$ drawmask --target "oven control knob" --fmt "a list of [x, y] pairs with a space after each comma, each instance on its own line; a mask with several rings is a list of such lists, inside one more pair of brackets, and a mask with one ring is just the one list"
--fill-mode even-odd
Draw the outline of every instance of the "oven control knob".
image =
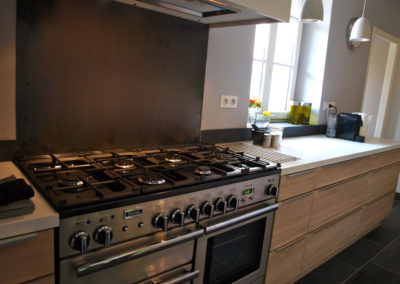
[[171, 215], [171, 219], [172, 223], [177, 224], [178, 224], [182, 227], [184, 226], [185, 216], [185, 212], [180, 209], [175, 209]]
[[227, 202], [228, 207], [233, 208], [236, 210], [237, 210], [239, 205], [239, 201], [237, 197], [234, 195], [232, 195], [228, 197]]
[[169, 230], [168, 229], [168, 221], [169, 217], [164, 214], [160, 214], [155, 217], [154, 216], [153, 222], [153, 226], [157, 228], [159, 228], [165, 231]]
[[212, 203], [208, 201], [204, 203], [203, 204], [201, 207], [201, 212], [203, 215], [207, 215], [211, 217], [212, 218], [214, 214], [214, 204], [212, 204]]
[[222, 198], [218, 198], [215, 202], [215, 207], [217, 211], [219, 211], [223, 212], [224, 215], [226, 213], [227, 205], [227, 201]]
[[90, 237], [88, 233], [81, 231], [83, 232], [79, 232], [72, 236], [70, 242], [70, 246], [75, 250], [77, 250], [81, 252], [81, 254], [85, 254], [87, 252], [87, 248], [89, 245], [90, 241]]
[[102, 226], [97, 229], [94, 234], [94, 239], [97, 243], [102, 244], [104, 244], [105, 247], [110, 247], [112, 238], [113, 238], [113, 233], [111, 227], [107, 226]]
[[195, 206], [196, 205], [192, 205], [190, 206], [189, 206], [186, 212], [187, 216], [192, 220], [195, 220], [195, 222], [198, 222], [199, 220], [200, 213], [200, 209]]
[[271, 184], [267, 186], [266, 189], [266, 194], [268, 195], [277, 197], [278, 193], [278, 187], [272, 184]]

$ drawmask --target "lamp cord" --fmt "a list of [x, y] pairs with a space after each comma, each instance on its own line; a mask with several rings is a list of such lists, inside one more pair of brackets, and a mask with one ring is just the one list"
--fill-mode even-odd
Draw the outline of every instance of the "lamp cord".
[[364, 6], [362, 16], [363, 18], [364, 16], [366, 5], [366, 0], [364, 0]]

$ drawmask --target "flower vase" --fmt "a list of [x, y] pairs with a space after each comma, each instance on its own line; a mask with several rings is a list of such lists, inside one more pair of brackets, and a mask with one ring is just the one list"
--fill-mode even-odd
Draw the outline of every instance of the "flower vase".
[[258, 123], [257, 122], [257, 112], [259, 112], [259, 108], [251, 107], [253, 108], [249, 108], [248, 115], [248, 120], [250, 124], [250, 125]]

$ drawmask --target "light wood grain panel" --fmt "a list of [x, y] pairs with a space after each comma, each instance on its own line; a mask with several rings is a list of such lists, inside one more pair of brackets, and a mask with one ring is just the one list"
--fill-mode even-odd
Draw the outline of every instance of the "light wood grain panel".
[[312, 194], [311, 192], [304, 195], [291, 199], [279, 203], [279, 207], [275, 214], [275, 218], [272, 235], [271, 246], [271, 251], [282, 246], [304, 235], [308, 232], [308, 227], [312, 203]]
[[12, 244], [6, 245], [0, 247], [0, 265], [1, 269], [0, 278], [0, 283], [4, 284], [9, 283], [17, 283], [24, 282], [54, 273], [54, 243], [53, 230], [48, 230], [46, 231], [38, 232], [36, 238], [27, 241], [23, 241]]
[[301, 271], [301, 267], [305, 244], [305, 239], [301, 239], [296, 241], [281, 249], [270, 252], [269, 257], [266, 275], [266, 284], [280, 284], [293, 283], [299, 276]]
[[312, 232], [308, 236], [307, 235], [302, 268], [302, 275], [310, 271], [350, 244], [356, 237], [358, 232], [357, 229], [357, 224], [360, 218], [360, 211], [357, 211], [339, 220], [320, 230]]
[[397, 183], [399, 175], [400, 167], [400, 163], [395, 164], [395, 165], [376, 170], [370, 173], [368, 179], [368, 184], [366, 194], [366, 203], [388, 193], [393, 192], [396, 190]]
[[387, 166], [393, 164], [397, 162], [400, 162], [400, 149], [396, 149], [396, 150], [389, 151], [381, 153], [376, 154], [371, 157], [370, 168], [375, 169]]
[[320, 189], [314, 192], [314, 199], [312, 207], [309, 227], [310, 231], [314, 230], [358, 208], [364, 204], [365, 195], [368, 179], [368, 175], [364, 175], [354, 179], [332, 186]]
[[359, 222], [357, 230], [358, 230], [358, 235], [362, 235], [364, 234], [377, 225], [392, 212], [392, 208], [394, 196], [394, 193], [391, 193], [367, 205], [362, 209], [361, 214], [360, 222]]
[[318, 175], [320, 169], [312, 169], [310, 170], [304, 171], [284, 176], [281, 177], [280, 184], [279, 195], [278, 200], [281, 201], [289, 199], [303, 194], [311, 191], [317, 188], [315, 182]]
[[368, 166], [369, 157], [361, 158], [347, 161], [322, 167], [320, 174], [317, 178], [316, 182], [317, 188], [320, 188], [326, 186], [360, 175], [369, 171], [369, 164]]

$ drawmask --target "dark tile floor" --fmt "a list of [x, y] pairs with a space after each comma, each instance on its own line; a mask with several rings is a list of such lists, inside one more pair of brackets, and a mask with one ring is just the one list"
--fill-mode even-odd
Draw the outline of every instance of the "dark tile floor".
[[[371, 232], [337, 255], [299, 280], [294, 284], [333, 284], [337, 283], [354, 284], [400, 284], [400, 200], [394, 200], [393, 209], [391, 215], [386, 218], [378, 228]], [[396, 198], [400, 198], [397, 194]]]

